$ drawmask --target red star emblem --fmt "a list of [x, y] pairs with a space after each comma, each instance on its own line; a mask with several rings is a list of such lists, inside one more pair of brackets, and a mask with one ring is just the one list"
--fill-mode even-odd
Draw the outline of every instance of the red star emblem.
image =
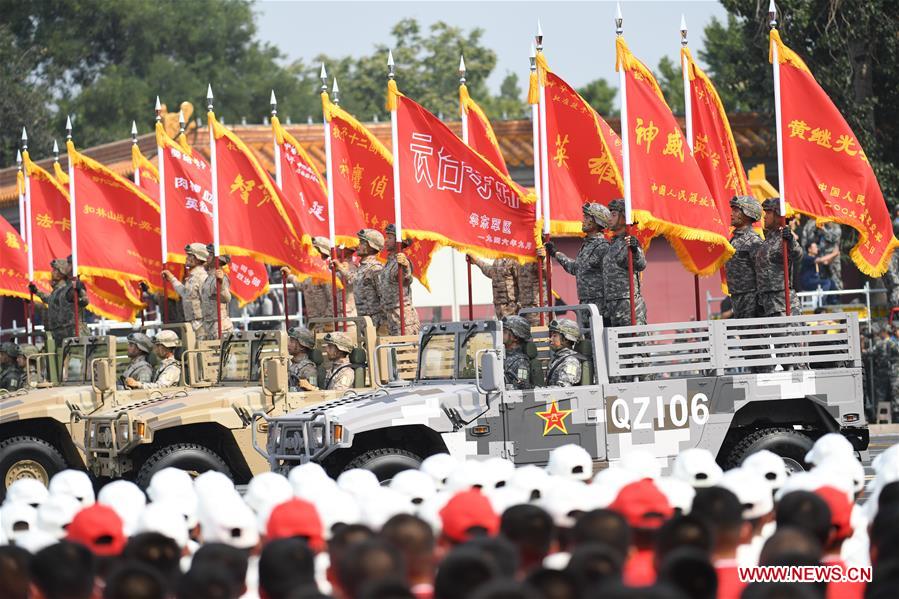
[[545, 422], [543, 434], [545, 436], [556, 428], [564, 434], [568, 434], [564, 419], [571, 414], [574, 410], [560, 410], [556, 401], [553, 401], [548, 410], [535, 413]]

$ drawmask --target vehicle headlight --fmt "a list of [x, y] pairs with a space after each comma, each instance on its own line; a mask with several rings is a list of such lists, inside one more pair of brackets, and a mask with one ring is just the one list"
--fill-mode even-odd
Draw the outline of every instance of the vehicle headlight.
[[130, 432], [129, 423], [126, 421], [116, 424], [116, 433], [118, 438], [124, 441], [128, 441], [130, 438]]
[[324, 444], [324, 427], [320, 425], [312, 428], [311, 439], [311, 445], [318, 447], [322, 447]]

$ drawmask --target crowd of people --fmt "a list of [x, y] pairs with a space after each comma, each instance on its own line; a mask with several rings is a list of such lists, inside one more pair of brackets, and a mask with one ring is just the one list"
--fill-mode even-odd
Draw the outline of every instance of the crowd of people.
[[[255, 476], [241, 495], [226, 476], [211, 470], [193, 479], [184, 471], [168, 468], [154, 475], [145, 491], [121, 479], [95, 490], [86, 473], [69, 469], [52, 477], [48, 489], [34, 479], [19, 479], [10, 486], [0, 510], [0, 595], [6, 599], [288, 599], [331, 597], [342, 599], [575, 599], [584, 597], [733, 599], [894, 597], [899, 581], [899, 444], [874, 458], [875, 476], [866, 487], [864, 470], [849, 442], [837, 433], [821, 436], [805, 457], [810, 469], [790, 474], [782, 458], [767, 450], [750, 455], [740, 466], [723, 472], [709, 451], [696, 448], [679, 452], [665, 476], [656, 458], [640, 449], [627, 453], [622, 460], [596, 472], [588, 452], [574, 444], [553, 449], [545, 468], [495, 458], [463, 462], [442, 453], [429, 457], [416, 469], [399, 472], [384, 486], [368, 470], [347, 470], [333, 480], [314, 462], [295, 467], [287, 477], [269, 472]], [[758, 566], [831, 566], [840, 574], [829, 582], [750, 582], [744, 569]]]

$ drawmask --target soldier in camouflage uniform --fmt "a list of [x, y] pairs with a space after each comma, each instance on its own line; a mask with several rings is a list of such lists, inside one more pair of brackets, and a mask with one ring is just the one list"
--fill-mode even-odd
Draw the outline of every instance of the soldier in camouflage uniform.
[[[842, 230], [838, 223], [825, 223], [818, 237], [818, 245], [821, 263], [824, 267], [821, 276], [830, 279], [833, 283], [833, 290], [843, 290], [843, 285], [841, 267], [841, 252], [840, 247]], [[808, 248], [803, 246], [804, 251]]]
[[[520, 309], [536, 307], [542, 305], [546, 305], [546, 293], [544, 289], [543, 293], [543, 298], [541, 298], [539, 272], [543, 265], [541, 260], [517, 265], [517, 284], [516, 296]], [[538, 326], [540, 319], [540, 315], [536, 313], [531, 313], [524, 316], [532, 326]]]
[[381, 325], [381, 301], [379, 287], [379, 276], [384, 267], [377, 259], [377, 254], [384, 248], [384, 238], [381, 233], [373, 229], [364, 229], [358, 232], [359, 243], [355, 253], [361, 258], [360, 263], [354, 273], [347, 262], [338, 263], [337, 268], [343, 277], [350, 282], [356, 310], [358, 316], [369, 316], [377, 329]]
[[141, 382], [131, 378], [126, 378], [124, 382], [127, 388], [156, 389], [176, 386], [181, 380], [181, 364], [174, 356], [174, 350], [182, 345], [175, 331], [163, 330], [154, 339], [154, 350], [159, 362], [150, 382]]
[[515, 315], [503, 317], [503, 341], [505, 350], [504, 367], [504, 376], [507, 389], [529, 389], [534, 387], [530, 378], [529, 359], [522, 349], [531, 339], [530, 323], [525, 318]]
[[[230, 292], [230, 278], [223, 270], [226, 265], [230, 264], [231, 260], [230, 256], [217, 256], [218, 266], [213, 266], [214, 252], [213, 244], [207, 244], [207, 250], [209, 257], [206, 263], [207, 276], [201, 287], [201, 309], [203, 321], [204, 337], [208, 340], [219, 339], [218, 326], [220, 316], [221, 321], [221, 336], [233, 331], [234, 327], [229, 315], [229, 306], [232, 296]], [[216, 313], [216, 295], [220, 295], [218, 304], [219, 314]], [[220, 283], [218, 292], [216, 283], [218, 279]]]
[[641, 291], [641, 278], [638, 273], [646, 269], [645, 255], [636, 238], [627, 234], [625, 219], [625, 205], [622, 199], [611, 200], [608, 208], [611, 214], [611, 222], [610, 226], [613, 236], [608, 251], [604, 257], [603, 266], [604, 283], [603, 292], [606, 306], [604, 314], [610, 321], [610, 326], [631, 326], [630, 286], [628, 273], [629, 251], [633, 256], [634, 279], [633, 283], [636, 314], [636, 324], [641, 325], [646, 324], [646, 308]]
[[332, 332], [326, 334], [324, 338], [324, 348], [331, 365], [326, 375], [323, 388], [329, 390], [344, 390], [352, 388], [355, 378], [355, 373], [348, 357], [354, 348], [349, 336], [341, 332]]
[[386, 334], [391, 335], [399, 335], [401, 331], [400, 320], [398, 280], [400, 267], [403, 269], [403, 297], [405, 328], [404, 335], [418, 335], [420, 328], [420, 324], [417, 313], [412, 303], [411, 285], [413, 278], [412, 266], [407, 257], [401, 252], [397, 241], [395, 225], [389, 224], [385, 230], [385, 247], [388, 253], [388, 258], [378, 278], [378, 291], [381, 301], [381, 313], [382, 323], [386, 325]]
[[[334, 314], [334, 299], [330, 282], [323, 282], [308, 278], [301, 282], [284, 266], [281, 270], [283, 276], [302, 293], [303, 301], [306, 311], [307, 318], [332, 318]], [[337, 277], [339, 277], [343, 285], [342, 293], [346, 294], [346, 317], [355, 317], [357, 312], [352, 286], [353, 268], [351, 264], [347, 264], [347, 268], [345, 272], [338, 267]], [[331, 257], [331, 244], [328, 238], [320, 236], [312, 237], [312, 244], [324, 261], [330, 263]], [[315, 332], [323, 332], [335, 330], [333, 324], [318, 323], [312, 326]], [[341, 295], [341, 290], [338, 290], [338, 315], [342, 314], [343, 310]]]
[[[783, 267], [783, 240], [787, 241], [791, 267], [803, 258], [804, 253], [795, 236], [788, 226], [778, 227], [779, 199], [774, 198], [763, 201], [765, 238], [759, 246], [755, 255], [755, 263], [759, 310], [759, 316], [766, 317], [786, 316]], [[794, 289], [791, 289], [791, 314], [800, 314], [800, 305]]]
[[573, 350], [573, 345], [582, 339], [580, 328], [575, 321], [568, 319], [552, 320], [549, 325], [551, 357], [547, 370], [546, 381], [547, 386], [555, 386], [564, 387], [580, 385], [582, 370], [581, 362], [583, 358]]
[[887, 292], [887, 306], [892, 307], [899, 307], [899, 249], [895, 249], [887, 270], [882, 276], [882, 281]]
[[726, 276], [735, 318], [752, 318], [758, 316], [757, 280], [755, 262], [755, 255], [763, 242], [759, 234], [752, 228], [752, 224], [761, 218], [762, 210], [757, 200], [750, 196], [737, 196], [730, 200], [731, 214], [731, 224], [734, 228], [730, 242], [736, 252], [725, 265]]
[[496, 319], [501, 319], [506, 316], [517, 314], [520, 306], [517, 300], [518, 280], [518, 264], [516, 260], [509, 258], [498, 258], [491, 262], [468, 255], [469, 260], [480, 269], [483, 274], [491, 279]]
[[304, 390], [310, 391], [317, 390], [317, 366], [309, 357], [309, 352], [313, 350], [315, 345], [315, 334], [309, 329], [305, 327], [293, 327], [288, 330], [288, 352], [291, 356], [291, 360], [288, 366], [289, 387], [291, 391]]
[[18, 365], [18, 358], [21, 353], [20, 349], [17, 344], [11, 342], [7, 342], [0, 345], [0, 388], [9, 391], [14, 391], [25, 385], [26, 380], [25, 371]]
[[142, 333], [132, 333], [127, 336], [128, 345], [127, 352], [130, 361], [122, 375], [122, 380], [130, 378], [141, 383], [151, 382], [153, 375], [153, 370], [146, 357], [153, 351], [154, 347], [153, 341], [146, 335]]
[[201, 294], [203, 284], [208, 275], [205, 265], [209, 258], [209, 253], [205, 245], [201, 243], [192, 243], [185, 247], [186, 258], [185, 267], [187, 272], [185, 282], [178, 281], [176, 277], [168, 270], [163, 270], [163, 275], [169, 282], [180, 297], [184, 316], [184, 321], [190, 324], [198, 341], [206, 339], [204, 327]]
[[[50, 262], [52, 291], [48, 294], [40, 291], [33, 282], [29, 284], [29, 290], [47, 304], [47, 321], [44, 328], [52, 335], [57, 348], [61, 348], [64, 338], [76, 336], [74, 323], [75, 319], [73, 305], [75, 294], [75, 286], [70, 279], [71, 269], [71, 261], [64, 259], [55, 259]], [[85, 320], [86, 313], [85, 309], [88, 304], [87, 296], [83, 285], [79, 280], [77, 293], [79, 308], [79, 335], [87, 335], [89, 330]]]
[[[586, 236], [577, 256], [573, 259], [556, 250], [551, 242], [545, 243], [545, 252], [556, 259], [566, 272], [575, 276], [579, 303], [595, 305], [608, 325], [608, 319], [605, 310], [603, 263], [611, 245], [604, 235], [604, 231], [610, 225], [612, 218], [609, 208], [597, 203], [588, 203], [583, 205], [583, 216], [582, 229]], [[544, 250], [538, 250], [540, 256]]]
[[891, 337], [888, 323], [880, 323], [876, 330], [877, 336], [872, 349], [874, 386], [874, 396], [875, 408], [879, 402], [891, 402], [893, 421], [899, 420], [899, 342]]

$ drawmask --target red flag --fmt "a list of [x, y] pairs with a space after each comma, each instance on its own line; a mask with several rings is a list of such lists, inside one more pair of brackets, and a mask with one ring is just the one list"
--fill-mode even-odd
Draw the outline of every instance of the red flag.
[[132, 165], [134, 170], [137, 175], [136, 180], [136, 185], [140, 188], [150, 197], [158, 202], [159, 194], [159, 176], [157, 167], [147, 158], [143, 154], [140, 150], [137, 144], [132, 144]]
[[[543, 54], [538, 52], [537, 62], [544, 79], [546, 104], [545, 109], [549, 164], [542, 167], [548, 169], [550, 208], [550, 232], [554, 234], [580, 233], [583, 218], [582, 205], [590, 201], [605, 204], [623, 195], [622, 171], [622, 143], [617, 134], [587, 102], [565, 81], [550, 70]], [[528, 96], [536, 97], [535, 89]], [[535, 77], [531, 85], [537, 86]]]
[[18, 232], [5, 218], [0, 218], [0, 234], [3, 240], [0, 244], [0, 295], [26, 299], [30, 297], [30, 293], [28, 289], [28, 270], [26, 246]]
[[71, 236], [70, 205], [67, 191], [56, 179], [30, 159], [29, 154], [26, 150], [23, 154], [23, 163], [29, 186], [31, 207], [31, 249], [35, 280], [50, 280], [50, 261], [56, 258], [64, 258], [71, 253]]
[[616, 68], [623, 73], [626, 117], [630, 173], [630, 194], [632, 218], [640, 227], [665, 236], [686, 268], [695, 274], [708, 275], [719, 269], [734, 252], [728, 241], [728, 223], [724, 220], [696, 162], [690, 152], [680, 128], [671, 112], [651, 71], [630, 52], [621, 36], [616, 39], [617, 51]]
[[325, 263], [317, 257], [313, 257], [308, 246], [302, 243], [297, 218], [286, 208], [283, 196], [270, 176], [262, 167], [252, 153], [240, 139], [216, 120], [214, 113], [208, 112], [208, 119], [214, 133], [219, 210], [220, 242], [223, 253], [239, 256], [249, 256], [266, 263], [288, 266], [302, 276], [310, 276], [322, 280], [330, 280], [330, 273]]
[[534, 260], [537, 242], [534, 198], [521, 193], [504, 174], [469, 147], [435, 116], [396, 90], [395, 82], [391, 79], [388, 91], [388, 106], [396, 112], [398, 139], [397, 158], [400, 162], [400, 171], [403, 232], [411, 238], [434, 240], [488, 258], [511, 256], [523, 262]]
[[[161, 147], [166, 177], [166, 196], [167, 222], [174, 224], [167, 238], [169, 269], [174, 271], [173, 264], [184, 264], [186, 257], [183, 247], [194, 241], [173, 242], [171, 232], [175, 230], [175, 238], [183, 240], [193, 232], [203, 236], [193, 240], [210, 244], [212, 237], [211, 198], [211, 170], [208, 163], [199, 153], [192, 150], [183, 136], [176, 142], [170, 138], [161, 125], [157, 124], [157, 145]], [[231, 293], [237, 297], [241, 306], [253, 301], [268, 291], [268, 279], [265, 265], [248, 256], [233, 256], [228, 270], [231, 275]], [[133, 157], [134, 169], [140, 169], [140, 185], [154, 201], [159, 202], [159, 173], [154, 165], [137, 150]], [[173, 223], [173, 213], [181, 218]], [[183, 226], [184, 219], [190, 223], [188, 227]], [[197, 211], [192, 207], [205, 206]], [[249, 278], [247, 272], [253, 273]]]
[[882, 192], [864, 151], [842, 115], [817, 82], [802, 59], [782, 42], [777, 31], [772, 29], [770, 36], [772, 55], [776, 46], [780, 70], [780, 128], [783, 132], [782, 145], [783, 178], [780, 183], [782, 196], [794, 210], [816, 218], [818, 223], [835, 222], [849, 226], [859, 232], [858, 242], [849, 254], [859, 270], [871, 277], [879, 277], [887, 270], [893, 252], [899, 243], [893, 234], [890, 216]]
[[146, 281], [153, 288], [161, 288], [161, 262], [155, 249], [160, 247], [159, 206], [130, 181], [116, 174], [98, 162], [78, 152], [70, 139], [67, 143], [69, 159], [74, 178], [69, 184], [74, 190], [78, 274]]
[[[328, 100], [327, 94], [322, 94], [324, 113], [330, 124], [332, 164], [334, 173], [328, 173], [333, 179], [334, 206], [336, 235], [352, 247], [358, 243], [357, 232], [363, 228], [371, 228], [383, 232], [387, 225], [395, 221], [394, 202], [393, 156], [387, 148], [364, 126], [348, 113]], [[404, 251], [413, 266], [413, 273], [425, 287], [429, 288], [427, 274], [433, 253], [440, 246], [432, 240], [415, 239]]]
[[314, 236], [329, 237], [327, 191], [324, 180], [308, 155], [301, 145], [287, 130], [282, 127], [277, 116], [273, 116], [271, 121], [275, 140], [279, 148], [281, 179], [281, 189], [287, 204], [291, 204], [295, 208], [304, 244], [309, 244]]

